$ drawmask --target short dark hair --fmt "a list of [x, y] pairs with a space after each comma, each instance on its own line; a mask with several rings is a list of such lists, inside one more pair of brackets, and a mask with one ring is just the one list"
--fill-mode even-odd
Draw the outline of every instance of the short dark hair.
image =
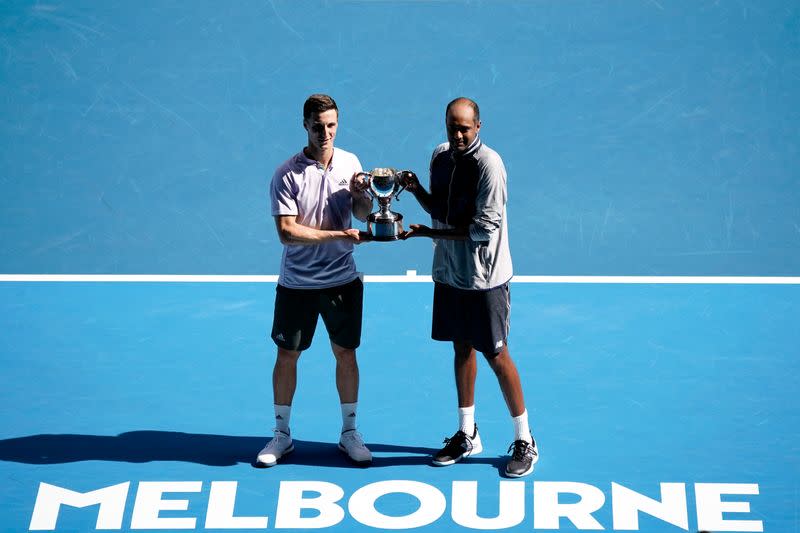
[[480, 121], [480, 112], [479, 107], [477, 103], [471, 99], [464, 97], [458, 97], [453, 100], [447, 105], [446, 112], [446, 116], [450, 111], [451, 107], [457, 104], [466, 104], [470, 106], [474, 112], [475, 121], [477, 122]]
[[304, 120], [309, 119], [312, 114], [318, 114], [330, 110], [336, 110], [338, 116], [338, 107], [333, 98], [325, 94], [313, 94], [306, 99], [303, 108], [303, 116]]

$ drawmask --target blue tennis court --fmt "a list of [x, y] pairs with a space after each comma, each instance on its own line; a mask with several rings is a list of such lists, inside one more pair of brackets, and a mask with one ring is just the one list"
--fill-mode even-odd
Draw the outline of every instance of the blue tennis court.
[[[524, 485], [524, 516], [518, 530], [533, 528], [534, 482], [571, 482], [594, 487], [605, 495], [606, 503], [591, 515], [606, 529], [612, 529], [612, 482], [661, 500], [661, 483], [683, 483], [689, 524], [696, 524], [695, 483], [734, 484], [733, 492], [757, 485], [758, 495], [727, 495], [722, 500], [750, 502], [749, 513], [725, 513], [725, 520], [759, 520], [767, 530], [792, 531], [795, 526], [798, 410], [796, 397], [798, 286], [624, 285], [515, 284], [511, 345], [519, 365], [543, 459], [526, 481], [506, 481], [500, 476], [511, 431], [497, 385], [487, 366], [480, 368], [476, 405], [486, 452], [448, 469], [429, 466], [429, 457], [454, 423], [450, 347], [428, 341], [430, 284], [367, 283], [365, 309], [380, 309], [380, 301], [391, 301], [398, 314], [367, 313], [362, 354], [361, 428], [376, 457], [373, 468], [353, 468], [336, 448], [339, 424], [332, 358], [322, 335], [301, 360], [300, 381], [294, 408], [296, 452], [272, 470], [250, 466], [271, 428], [271, 346], [265, 342], [274, 284], [43, 284], [3, 284], [3, 402], [5, 406], [0, 454], [4, 491], [2, 519], [8, 530], [26, 530], [41, 482], [82, 493], [130, 481], [122, 528], [130, 528], [137, 487], [152, 481], [198, 484], [162, 498], [189, 501], [186, 511], [161, 511], [161, 519], [197, 517], [198, 530], [204, 524], [212, 482], [237, 481], [236, 516], [267, 516], [274, 528], [282, 482], [332, 483], [342, 489], [341, 507], [359, 488], [385, 481], [410, 480], [431, 486], [450, 500], [454, 481], [478, 482], [478, 510], [483, 517], [497, 517], [499, 482]], [[57, 530], [92, 530], [96, 524], [97, 509], [62, 507]], [[419, 506], [417, 499], [401, 491], [379, 498], [375, 509], [391, 517], [411, 515]], [[678, 531], [674, 526], [642, 514], [641, 531]], [[450, 501], [446, 512], [424, 529], [434, 531], [453, 529]], [[348, 514], [331, 529], [345, 531], [371, 529]], [[574, 529], [564, 518], [559, 529]]]
[[[0, 8], [0, 531], [285, 530], [346, 532], [388, 529], [544, 531], [800, 531], [800, 399], [800, 333], [800, 6], [791, 1], [340, 1], [258, 2], [81, 2], [3, 1]], [[331, 352], [322, 327], [302, 360], [291, 422], [296, 451], [273, 469], [253, 468], [254, 457], [272, 434], [272, 309], [281, 249], [269, 212], [267, 186], [275, 167], [303, 146], [302, 103], [314, 91], [334, 95], [341, 110], [337, 145], [357, 154], [365, 167], [413, 168], [424, 180], [432, 149], [444, 139], [444, 106], [457, 95], [469, 96], [481, 104], [482, 140], [501, 154], [508, 171], [510, 243], [514, 264], [510, 348], [518, 367], [541, 458], [533, 475], [515, 481], [501, 476], [512, 432], [502, 395], [488, 365], [480, 361], [475, 405], [485, 452], [449, 468], [432, 467], [429, 459], [456, 426], [451, 346], [431, 341], [431, 245], [424, 239], [357, 246], [356, 263], [366, 276], [358, 426], [375, 457], [371, 468], [354, 468], [337, 449], [340, 417]], [[410, 223], [429, 219], [408, 193], [391, 205]]]

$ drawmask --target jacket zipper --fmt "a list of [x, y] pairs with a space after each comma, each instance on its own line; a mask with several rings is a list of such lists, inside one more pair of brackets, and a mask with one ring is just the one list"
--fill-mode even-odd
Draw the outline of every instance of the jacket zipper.
[[455, 161], [453, 167], [449, 183], [448, 194], [447, 211], [446, 218], [445, 222], [450, 226], [450, 211], [451, 207], [452, 187], [456, 168]]

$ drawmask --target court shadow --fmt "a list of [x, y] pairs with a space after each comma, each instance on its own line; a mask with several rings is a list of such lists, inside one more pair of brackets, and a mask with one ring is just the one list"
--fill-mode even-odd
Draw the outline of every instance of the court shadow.
[[[164, 461], [174, 461], [194, 463], [211, 466], [231, 466], [241, 463], [253, 465], [257, 452], [268, 442], [268, 437], [234, 436], [144, 430], [123, 433], [116, 436], [107, 436], [68, 434], [42, 434], [0, 440], [0, 460], [5, 461], [32, 464], [59, 464], [92, 460], [137, 463]], [[351, 467], [351, 462], [338, 450], [337, 443], [294, 440], [295, 451], [283, 459], [282, 464], [291, 464], [338, 468]], [[373, 443], [367, 443], [374, 456], [372, 467], [382, 467], [408, 465], [426, 465], [430, 463], [430, 455], [437, 450], [431, 448]]]

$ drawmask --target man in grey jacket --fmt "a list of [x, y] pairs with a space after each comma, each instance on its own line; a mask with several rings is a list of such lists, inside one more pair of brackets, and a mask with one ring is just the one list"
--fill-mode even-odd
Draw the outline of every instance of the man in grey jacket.
[[496, 375], [514, 424], [514, 440], [509, 449], [511, 453], [505, 472], [510, 477], [519, 477], [531, 473], [538, 458], [538, 449], [530, 431], [520, 378], [507, 346], [510, 304], [509, 282], [512, 276], [512, 265], [508, 242], [506, 209], [507, 193], [505, 168], [499, 154], [481, 142], [478, 134], [481, 126], [479, 108], [473, 100], [461, 97], [449, 103], [446, 110], [446, 126], [448, 141], [435, 149], [430, 163], [430, 192], [424, 189], [414, 174], [405, 176], [406, 186], [432, 218], [432, 227], [412, 223], [405, 237], [431, 237], [434, 244], [433, 279], [435, 283], [432, 328], [432, 339], [453, 342], [455, 378], [459, 411], [459, 429], [432, 458], [435, 465], [446, 466], [483, 450], [475, 419], [474, 395], [477, 369], [476, 350], [481, 352]]

